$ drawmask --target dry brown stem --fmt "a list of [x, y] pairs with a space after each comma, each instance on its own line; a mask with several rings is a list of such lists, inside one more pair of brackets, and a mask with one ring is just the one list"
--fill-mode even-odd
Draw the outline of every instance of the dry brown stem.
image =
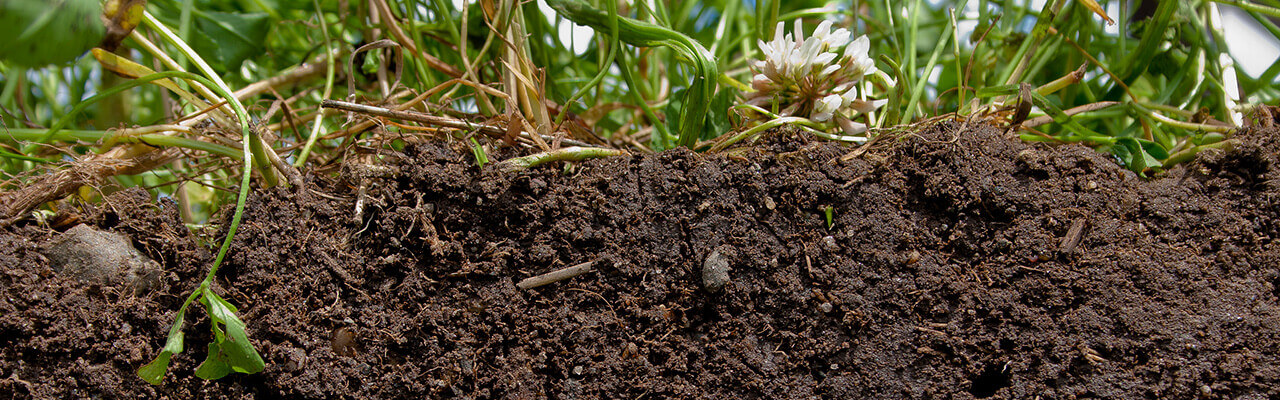
[[140, 173], [160, 166], [178, 157], [182, 153], [176, 148], [157, 149], [148, 147], [147, 150], [131, 158], [117, 158], [106, 154], [97, 156], [90, 160], [75, 162], [68, 168], [43, 175], [34, 182], [21, 188], [10, 191], [0, 192], [0, 227], [8, 226], [23, 218], [34, 209], [47, 202], [57, 200], [71, 194], [84, 185], [97, 185], [107, 178], [118, 175], [127, 175]]
[[583, 263], [560, 269], [540, 275], [524, 279], [517, 284], [518, 288], [527, 290], [568, 279], [593, 271], [594, 261]]

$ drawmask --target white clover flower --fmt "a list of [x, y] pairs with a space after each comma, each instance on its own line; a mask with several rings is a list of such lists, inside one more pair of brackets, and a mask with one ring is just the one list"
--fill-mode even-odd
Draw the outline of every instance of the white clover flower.
[[858, 88], [865, 76], [877, 73], [874, 61], [869, 57], [870, 42], [865, 35], [852, 39], [852, 33], [844, 28], [832, 30], [832, 21], [822, 21], [808, 39], [804, 37], [801, 20], [795, 20], [793, 33], [786, 32], [784, 23], [778, 23], [772, 42], [758, 42], [765, 59], [752, 61], [751, 66], [755, 73], [750, 86], [756, 91], [747, 95], [746, 103], [767, 108], [776, 104], [778, 113], [783, 116], [802, 116], [817, 122], [835, 121], [845, 134], [854, 135], [866, 132], [866, 126], [850, 119], [853, 114], [870, 112], [884, 105], [886, 101], [860, 98]]
[[842, 96], [836, 94], [832, 94], [821, 99], [816, 105], [814, 112], [811, 117], [812, 120], [820, 122], [824, 122], [830, 120], [834, 113], [839, 111], [844, 102]]

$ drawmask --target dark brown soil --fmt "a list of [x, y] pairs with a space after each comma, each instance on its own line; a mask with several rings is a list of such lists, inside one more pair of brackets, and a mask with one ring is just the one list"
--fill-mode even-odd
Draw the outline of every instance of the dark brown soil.
[[[88, 223], [126, 236], [166, 269], [159, 288], [140, 297], [122, 289], [88, 285], [53, 272], [39, 249], [58, 233], [30, 224], [0, 231], [0, 398], [650, 398], [1263, 399], [1280, 397], [1280, 194], [1277, 131], [1245, 131], [1234, 150], [1206, 152], [1194, 163], [1152, 180], [1142, 180], [1104, 155], [1083, 147], [1029, 145], [1007, 139], [994, 129], [942, 125], [846, 163], [834, 160], [850, 149], [784, 134], [745, 156], [702, 156], [682, 150], [546, 167], [517, 175], [477, 170], [467, 152], [444, 143], [418, 144], [385, 164], [393, 171], [350, 165], [339, 180], [316, 179], [305, 197], [283, 189], [255, 193], [216, 290], [236, 304], [268, 366], [263, 373], [205, 382], [191, 376], [211, 335], [203, 311], [193, 311], [187, 319], [187, 352], [177, 357], [163, 386], [151, 387], [133, 374], [160, 350], [173, 314], [212, 258], [181, 225], [172, 205], [128, 191], [83, 214]], [[526, 292], [514, 284], [526, 277], [596, 259], [596, 272]], [[730, 261], [730, 282], [716, 295], [702, 290], [702, 265], [713, 251]], [[834, 211], [833, 227], [823, 217], [826, 206]]]

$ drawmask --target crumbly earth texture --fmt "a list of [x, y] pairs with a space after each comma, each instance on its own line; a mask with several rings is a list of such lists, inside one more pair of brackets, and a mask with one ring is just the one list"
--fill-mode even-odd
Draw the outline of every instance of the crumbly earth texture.
[[[159, 352], [176, 309], [213, 259], [207, 246], [222, 233], [197, 238], [183, 226], [171, 201], [154, 202], [139, 190], [116, 193], [103, 204], [72, 211], [97, 228], [122, 234], [164, 268], [157, 286], [146, 293], [86, 283], [53, 271], [41, 251], [59, 232], [30, 222], [0, 230], [0, 398], [344, 398], [585, 399], [741, 398], [1032, 399], [1257, 399], [1280, 398], [1280, 180], [1280, 131], [1254, 128], [1241, 132], [1233, 149], [1205, 151], [1194, 161], [1148, 181], [1117, 165], [1111, 156], [1076, 145], [1023, 144], [990, 127], [943, 123], [847, 161], [839, 159], [853, 149], [792, 134], [777, 134], [750, 150], [710, 156], [680, 150], [547, 166], [516, 174], [477, 168], [468, 149], [446, 142], [418, 143], [374, 166], [349, 164], [335, 177], [310, 177], [307, 189], [256, 190], [215, 289], [237, 307], [268, 367], [261, 373], [205, 382], [192, 376], [211, 336], [203, 310], [196, 307], [186, 317], [187, 346], [160, 387], [146, 384], [134, 372]], [[594, 271], [530, 291], [514, 286], [523, 278], [594, 260]], [[714, 295], [703, 288], [706, 264], [729, 275]]]

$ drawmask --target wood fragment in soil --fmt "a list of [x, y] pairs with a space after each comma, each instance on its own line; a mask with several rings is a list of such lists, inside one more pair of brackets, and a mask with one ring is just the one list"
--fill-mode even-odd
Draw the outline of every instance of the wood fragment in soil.
[[1091, 364], [1096, 365], [1108, 361], [1106, 358], [1102, 357], [1098, 351], [1092, 348], [1088, 347], [1084, 345], [1080, 345], [1079, 348], [1084, 358]]
[[947, 338], [949, 336], [944, 332], [930, 328], [926, 327], [918, 326], [916, 328], [917, 331], [932, 334], [943, 338]]
[[590, 261], [557, 270], [525, 279], [516, 284], [518, 288], [528, 290], [575, 277], [592, 271], [596, 261]]
[[1084, 230], [1087, 226], [1088, 221], [1086, 217], [1081, 217], [1074, 220], [1066, 235], [1063, 238], [1060, 244], [1059, 250], [1062, 255], [1067, 255], [1074, 251], [1080, 242], [1084, 234]]

